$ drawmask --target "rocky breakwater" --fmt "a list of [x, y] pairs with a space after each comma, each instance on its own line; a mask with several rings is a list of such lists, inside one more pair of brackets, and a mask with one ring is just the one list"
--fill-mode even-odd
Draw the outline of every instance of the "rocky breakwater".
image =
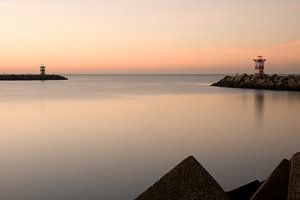
[[0, 81], [33, 81], [38, 80], [42, 81], [49, 80], [68, 80], [67, 78], [61, 75], [51, 74], [42, 75], [38, 74], [2, 74], [4, 75], [0, 75]]
[[276, 75], [278, 74], [270, 75], [256, 75], [240, 74], [242, 75], [228, 76], [224, 77], [224, 78], [217, 82], [212, 84], [211, 86], [227, 87], [236, 88], [244, 88], [259, 89], [278, 90], [299, 91], [300, 91], [300, 75]]

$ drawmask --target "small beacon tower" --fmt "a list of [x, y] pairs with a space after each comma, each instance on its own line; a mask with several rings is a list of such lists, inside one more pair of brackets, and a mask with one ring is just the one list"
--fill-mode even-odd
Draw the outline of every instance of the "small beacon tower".
[[266, 58], [265, 60], [262, 56], [258, 56], [258, 57], [257, 59], [253, 59], [253, 60], [255, 63], [255, 74], [258, 75], [264, 75], [264, 64], [266, 60]]
[[44, 64], [40, 65], [40, 75], [45, 75], [46, 74], [45, 69], [46, 68]]

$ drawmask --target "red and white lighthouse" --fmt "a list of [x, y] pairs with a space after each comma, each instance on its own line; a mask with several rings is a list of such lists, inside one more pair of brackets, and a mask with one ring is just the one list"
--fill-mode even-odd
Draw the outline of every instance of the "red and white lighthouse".
[[262, 56], [258, 56], [258, 57], [257, 59], [253, 59], [255, 63], [255, 74], [258, 75], [263, 75], [264, 73], [264, 64], [266, 60], [266, 58], [265, 60]]

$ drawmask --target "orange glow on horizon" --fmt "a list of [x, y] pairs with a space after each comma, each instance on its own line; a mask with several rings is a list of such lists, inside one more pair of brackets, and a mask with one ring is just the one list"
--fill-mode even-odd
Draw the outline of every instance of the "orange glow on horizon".
[[[264, 49], [191, 49], [181, 50], [149, 51], [133, 51], [125, 53], [119, 52], [100, 56], [89, 54], [78, 56], [74, 55], [70, 60], [66, 60], [67, 57], [61, 57], [54, 55], [51, 57], [44, 56], [35, 60], [23, 58], [18, 58], [18, 62], [11, 62], [7, 59], [1, 61], [1, 71], [8, 73], [29, 72], [33, 73], [38, 70], [39, 63], [47, 62], [49, 72], [74, 73], [145, 73], [149, 72], [158, 73], [175, 73], [190, 72], [194, 73], [222, 72], [232, 73], [237, 72], [232, 70], [251, 72], [253, 63], [251, 59], [259, 54], [263, 54], [268, 59], [266, 68], [274, 72], [278, 71], [293, 70], [286, 67], [289, 65], [299, 65], [298, 71], [300, 67], [300, 41], [279, 45]], [[281, 66], [286, 68], [282, 69]]]
[[[34, 0], [26, 2], [13, 2], [4, 0], [0, 2], [0, 22], [2, 26], [0, 40], [1, 48], [0, 73], [33, 73], [37, 71], [40, 64], [45, 63], [48, 67], [46, 71], [56, 73], [222, 73], [251, 72], [253, 64], [251, 59], [261, 54], [268, 59], [266, 66], [267, 71], [278, 73], [300, 73], [300, 29], [298, 25], [300, 18], [300, 2], [293, 0], [286, 2], [263, 2], [256, 0], [249, 2], [242, 2], [234, 0], [232, 4], [224, 3], [224, 1], [208, 2], [192, 1], [188, 4], [181, 1], [175, 1], [166, 0], [149, 2], [145, 0], [114, 0], [107, 2], [77, 0], [72, 6], [65, 0], [55, 3], [48, 0], [38, 3]], [[273, 8], [266, 13], [265, 8]], [[260, 15], [253, 15], [253, 13], [260, 13]]]

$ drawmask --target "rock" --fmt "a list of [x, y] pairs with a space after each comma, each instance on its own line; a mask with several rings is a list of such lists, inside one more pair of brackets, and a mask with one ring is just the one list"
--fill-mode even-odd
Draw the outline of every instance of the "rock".
[[282, 76], [280, 77], [279, 77], [278, 81], [283, 81], [287, 80], [287, 77]]
[[0, 75], [0, 81], [24, 81], [41, 80], [43, 81], [48, 80], [69, 80], [65, 77], [60, 75], [52, 74], [47, 74], [43, 75], [37, 74], [2, 74], [4, 75]]
[[293, 79], [289, 79], [288, 82], [289, 87], [293, 88], [297, 86], [297, 84], [295, 80]]
[[261, 186], [251, 199], [252, 200], [286, 200], [288, 195], [289, 176], [290, 174], [290, 162], [286, 159], [284, 159], [275, 169], [270, 176]]
[[254, 181], [248, 184], [226, 193], [223, 190], [205, 169], [201, 165], [195, 158], [191, 156], [187, 158], [179, 164], [156, 183], [135, 199], [138, 200], [230, 200], [300, 200], [300, 152], [293, 155], [290, 161], [286, 159], [282, 160], [278, 166], [274, 170], [265, 182]]
[[265, 79], [258, 79], [254, 84], [254, 88], [263, 88], [265, 84]]
[[164, 176], [157, 182], [138, 197], [137, 196], [136, 200], [230, 200], [224, 191], [213, 178], [200, 164], [194, 157], [190, 156], [183, 161], [168, 173]]
[[289, 85], [288, 80], [284, 80], [286, 81], [283, 81], [282, 85], [282, 89], [286, 90], [291, 89], [292, 90]]
[[266, 86], [269, 88], [271, 88], [275, 85], [273, 81], [269, 78], [266, 80]]
[[274, 89], [281, 90], [282, 89], [282, 85], [283, 85], [281, 81], [279, 81], [275, 84]]
[[277, 74], [273, 74], [272, 76], [271, 74], [271, 77], [273, 80], [279, 76]]
[[288, 79], [294, 79], [295, 77], [295, 75], [288, 75]]
[[232, 200], [249, 200], [262, 184], [264, 182], [260, 182], [257, 180], [245, 185], [231, 191], [227, 192], [228, 197]]
[[265, 89], [274, 90], [281, 90], [300, 91], [300, 75], [296, 75], [280, 76], [276, 74], [270, 76], [265, 74], [266, 75], [253, 75], [241, 74], [243, 75], [228, 76], [215, 83], [212, 84], [212, 86], [226, 87], [239, 88]]
[[235, 86], [239, 84], [246, 76], [247, 78], [247, 74], [242, 74], [244, 75], [239, 75], [233, 78], [235, 79], [232, 81], [232, 85]]
[[225, 78], [225, 79], [223, 83], [225, 86], [230, 86], [233, 81], [234, 78], [232, 77], [229, 77]]
[[300, 198], [300, 152], [294, 155], [291, 160], [291, 166], [289, 187], [288, 200], [299, 200]]

